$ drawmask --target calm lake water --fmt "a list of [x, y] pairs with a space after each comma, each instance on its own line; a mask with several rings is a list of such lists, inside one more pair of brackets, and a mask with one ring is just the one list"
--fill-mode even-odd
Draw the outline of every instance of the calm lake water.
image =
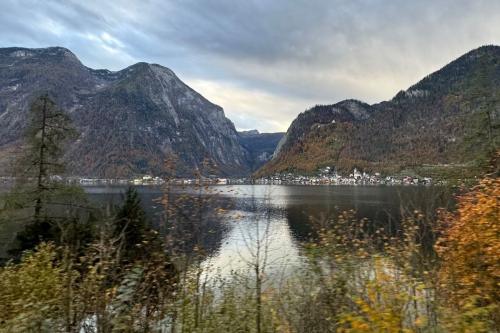
[[[230, 271], [247, 269], [250, 262], [254, 262], [258, 246], [266, 253], [265, 259], [261, 254], [260, 261], [264, 260], [269, 271], [282, 273], [302, 264], [301, 242], [310, 239], [311, 221], [317, 219], [334, 218], [342, 211], [355, 210], [357, 218], [367, 218], [372, 225], [381, 226], [395, 233], [401, 219], [402, 209], [413, 210], [418, 209], [425, 212], [432, 212], [439, 207], [449, 205], [451, 196], [441, 187], [403, 186], [320, 186], [266, 185], [223, 185], [211, 186], [206, 190], [199, 191], [186, 188], [175, 188], [171, 190], [173, 198], [184, 194], [206, 198], [207, 209], [200, 213], [199, 219], [213, 220], [198, 229], [203, 246], [207, 249], [207, 258], [204, 265], [214, 271], [227, 275]], [[150, 220], [161, 230], [165, 223], [164, 208], [156, 201], [162, 194], [161, 187], [139, 186], [137, 188]], [[125, 187], [85, 187], [92, 201], [102, 204], [109, 202], [119, 202]], [[209, 210], [217, 210], [215, 214]]]
[[[441, 187], [405, 186], [312, 186], [290, 185], [220, 185], [202, 189], [170, 187], [170, 203], [185, 197], [181, 202], [184, 217], [175, 237], [179, 239], [186, 238], [201, 245], [206, 254], [205, 267], [224, 275], [234, 270], [243, 270], [249, 268], [249, 262], [255, 262], [255, 255], [258, 248], [266, 253], [259, 258], [269, 271], [282, 273], [302, 264], [303, 260], [301, 243], [311, 239], [311, 221], [337, 217], [341, 211], [356, 210], [356, 218], [366, 218], [372, 226], [382, 227], [393, 233], [398, 230], [402, 209], [411, 211], [418, 209], [424, 212], [434, 212], [437, 208], [450, 205], [450, 192]], [[147, 186], [136, 186], [150, 222], [161, 232], [166, 233], [169, 225], [164, 208], [157, 200], [165, 193], [161, 187]], [[84, 188], [92, 202], [103, 207], [109, 204], [119, 204], [127, 187], [113, 186], [89, 186]], [[9, 226], [0, 226], [0, 258], [4, 255], [7, 248], [19, 226], [13, 224]], [[188, 198], [196, 198], [201, 203], [198, 207]], [[5, 187], [0, 192], [8, 191]]]

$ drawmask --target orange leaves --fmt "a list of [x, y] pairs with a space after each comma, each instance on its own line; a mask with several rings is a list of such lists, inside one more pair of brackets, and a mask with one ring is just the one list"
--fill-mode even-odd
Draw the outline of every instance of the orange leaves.
[[445, 286], [452, 302], [459, 305], [464, 301], [466, 296], [477, 295], [481, 298], [482, 302], [493, 303], [500, 302], [500, 179], [486, 178], [470, 192], [459, 198], [457, 212], [453, 214], [449, 213], [443, 216], [442, 221], [447, 228], [437, 244], [436, 249], [443, 262], [439, 275], [441, 284]]

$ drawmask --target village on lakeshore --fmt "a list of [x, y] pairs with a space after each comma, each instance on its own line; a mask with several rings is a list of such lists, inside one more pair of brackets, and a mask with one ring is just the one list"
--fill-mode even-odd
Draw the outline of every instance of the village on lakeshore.
[[420, 177], [404, 176], [400, 177], [392, 176], [383, 176], [379, 173], [370, 174], [366, 172], [362, 172], [355, 168], [348, 176], [344, 176], [338, 173], [331, 167], [327, 166], [327, 167], [320, 169], [316, 175], [311, 176], [288, 173], [278, 174], [253, 180], [253, 184], [286, 184], [309, 185], [430, 185], [434, 183], [431, 177]]
[[[198, 178], [179, 178], [165, 179], [157, 176], [147, 175], [131, 179], [121, 178], [90, 178], [51, 176], [52, 180], [76, 184], [83, 186], [112, 185], [123, 186], [127, 185], [140, 186], [156, 186], [165, 184], [184, 185], [204, 184], [209, 185], [234, 185], [238, 184], [261, 185], [422, 185], [441, 184], [445, 181], [436, 181], [429, 177], [403, 176], [384, 176], [377, 172], [370, 174], [366, 172], [362, 172], [356, 168], [347, 176], [342, 175], [338, 173], [331, 167], [326, 167], [321, 169], [314, 175], [302, 175], [289, 172], [287, 173], [278, 173], [271, 176], [256, 178], [221, 178], [215, 175]], [[10, 177], [0, 177], [0, 183], [12, 183], [14, 179]]]

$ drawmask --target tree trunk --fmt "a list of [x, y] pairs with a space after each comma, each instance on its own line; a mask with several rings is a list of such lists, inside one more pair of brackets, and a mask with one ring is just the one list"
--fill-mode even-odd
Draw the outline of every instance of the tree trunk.
[[42, 205], [42, 197], [41, 199], [43, 188], [43, 178], [45, 175], [45, 168], [44, 164], [45, 152], [46, 120], [47, 96], [43, 96], [42, 120], [41, 129], [41, 140], [39, 154], [39, 167], [37, 181], [37, 196], [35, 206], [34, 218], [36, 222], [39, 222]]

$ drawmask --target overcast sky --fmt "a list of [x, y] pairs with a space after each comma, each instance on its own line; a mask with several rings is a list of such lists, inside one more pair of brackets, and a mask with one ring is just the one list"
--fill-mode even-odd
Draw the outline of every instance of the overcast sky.
[[238, 129], [258, 129], [262, 131], [285, 131], [297, 114], [316, 104], [334, 103], [347, 98], [355, 98], [371, 103], [387, 99], [469, 50], [485, 44], [500, 44], [500, 0], [460, 0], [358, 0], [116, 0], [0, 0], [0, 47], [16, 46], [31, 47], [64, 46], [73, 51], [87, 67], [118, 70], [140, 61], [157, 63], [170, 68], [185, 82], [213, 102], [222, 106]]

